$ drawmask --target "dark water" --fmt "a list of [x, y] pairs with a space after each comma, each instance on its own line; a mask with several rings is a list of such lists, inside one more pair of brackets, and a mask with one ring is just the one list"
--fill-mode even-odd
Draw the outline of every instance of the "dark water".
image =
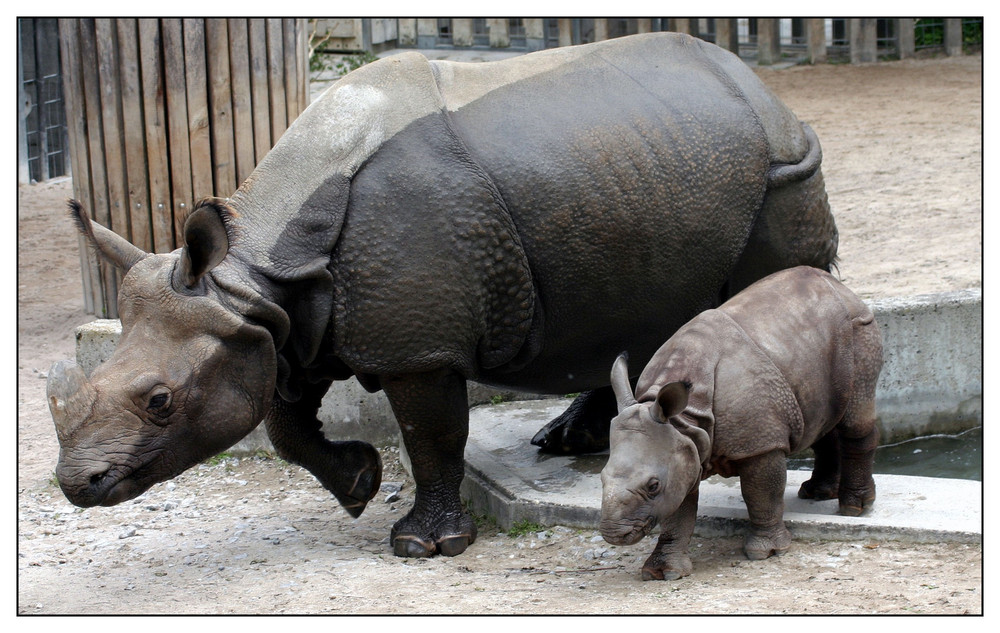
[[[964, 479], [982, 481], [982, 426], [954, 435], [936, 435], [917, 438], [891, 445], [882, 446], [877, 449], [874, 467], [874, 473]], [[812, 470], [813, 458], [789, 459], [788, 466], [789, 470]]]

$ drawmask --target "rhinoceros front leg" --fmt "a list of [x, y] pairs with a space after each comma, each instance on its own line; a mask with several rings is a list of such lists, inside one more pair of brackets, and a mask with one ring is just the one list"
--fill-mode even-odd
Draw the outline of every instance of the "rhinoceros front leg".
[[328, 441], [321, 431], [322, 424], [316, 415], [330, 382], [325, 382], [317, 385], [307, 385], [300, 400], [295, 403], [289, 403], [276, 396], [265, 422], [267, 433], [279, 456], [308, 470], [333, 494], [348, 513], [355, 518], [361, 515], [367, 504], [377, 493], [381, 482], [382, 465], [378, 451], [369, 443], [358, 441]]
[[395, 555], [405, 557], [428, 557], [438, 553], [448, 556], [458, 555], [476, 540], [477, 530], [472, 518], [463, 511], [459, 491], [464, 474], [464, 453], [468, 432], [469, 413], [465, 378], [450, 370], [441, 370], [428, 373], [381, 377], [381, 383], [398, 421], [405, 446], [410, 458], [416, 487], [414, 506], [408, 514], [393, 526], [390, 538]]
[[696, 523], [698, 499], [698, 488], [696, 487], [684, 500], [678, 509], [663, 522], [657, 544], [653, 552], [644, 563], [641, 573], [642, 580], [674, 580], [690, 575], [692, 568], [689, 552], [690, 541]]
[[559, 454], [577, 454], [602, 451], [609, 447], [610, 422], [617, 414], [617, 404], [611, 386], [581, 393], [564, 413], [551, 421], [536, 433], [531, 442], [544, 452]]

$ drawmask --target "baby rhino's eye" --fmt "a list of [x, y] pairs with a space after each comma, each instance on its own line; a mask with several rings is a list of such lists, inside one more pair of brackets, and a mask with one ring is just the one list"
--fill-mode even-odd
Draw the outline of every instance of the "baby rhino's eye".
[[660, 482], [658, 478], [653, 477], [648, 481], [646, 485], [646, 489], [647, 493], [651, 496], [658, 494], [660, 490]]

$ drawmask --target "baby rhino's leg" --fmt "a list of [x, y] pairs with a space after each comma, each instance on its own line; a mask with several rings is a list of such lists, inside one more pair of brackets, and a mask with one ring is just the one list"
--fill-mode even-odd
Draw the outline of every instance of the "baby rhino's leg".
[[751, 526], [744, 543], [744, 552], [749, 559], [758, 560], [784, 553], [791, 545], [791, 536], [785, 527], [783, 520], [783, 498], [786, 481], [786, 455], [778, 450], [742, 460], [737, 465], [737, 472], [740, 477], [742, 494], [748, 510]]
[[825, 500], [837, 498], [839, 489], [841, 456], [840, 451], [840, 442], [837, 431], [835, 428], [815, 442], [812, 447], [815, 457], [815, 463], [812, 475], [809, 480], [803, 482], [798, 492], [799, 499]]
[[868, 510], [874, 503], [876, 493], [872, 470], [879, 434], [876, 422], [875, 391], [882, 363], [881, 340], [877, 323], [873, 321], [855, 328], [853, 389], [844, 415], [837, 428], [840, 440], [841, 468], [839, 491], [840, 513], [849, 516], [857, 516]]
[[675, 580], [691, 574], [692, 568], [689, 552], [690, 539], [693, 533], [697, 514], [698, 492], [697, 486], [684, 500], [676, 512], [665, 520], [661, 527], [661, 534], [654, 550], [644, 564], [642, 570], [642, 580]]

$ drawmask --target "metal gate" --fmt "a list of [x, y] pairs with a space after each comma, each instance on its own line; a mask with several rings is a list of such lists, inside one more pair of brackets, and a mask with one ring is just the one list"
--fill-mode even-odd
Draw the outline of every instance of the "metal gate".
[[58, 20], [53, 18], [18, 19], [19, 57], [19, 182], [42, 181], [69, 174], [67, 135], [60, 62]]

